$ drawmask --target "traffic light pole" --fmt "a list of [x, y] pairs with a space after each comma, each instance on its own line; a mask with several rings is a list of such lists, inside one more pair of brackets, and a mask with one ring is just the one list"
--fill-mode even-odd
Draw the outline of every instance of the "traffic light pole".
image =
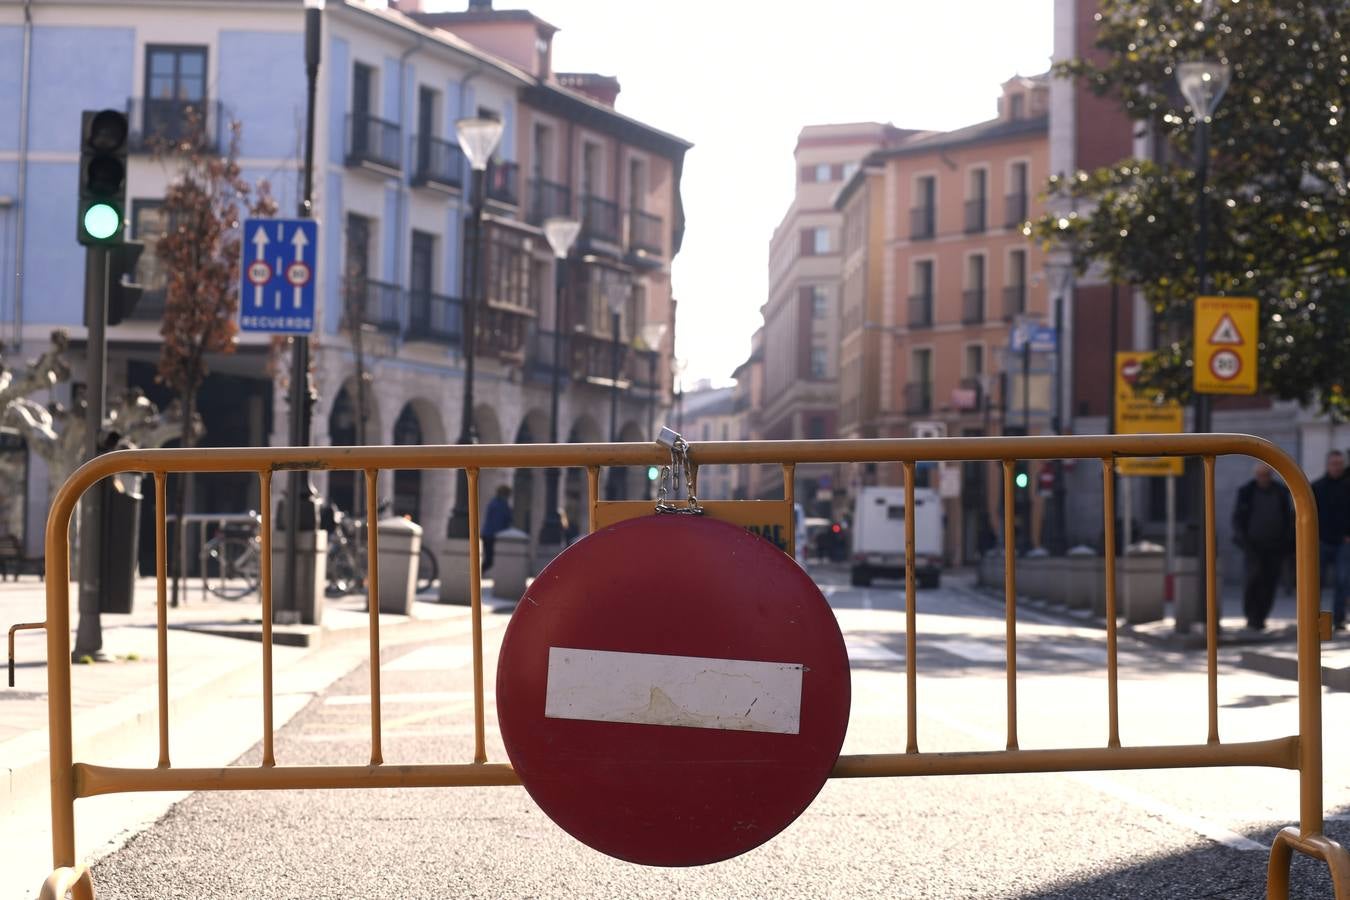
[[[86, 251], [85, 312], [87, 328], [85, 395], [85, 459], [93, 459], [100, 451], [99, 441], [104, 412], [106, 361], [106, 324], [110, 249], [104, 246], [87, 246]], [[103, 658], [101, 622], [99, 608], [99, 559], [102, 542], [102, 495], [101, 484], [85, 492], [80, 501], [78, 627], [72, 658], [78, 660], [87, 656], [99, 660]]]
[[[322, 585], [318, 585], [302, 605], [298, 593], [300, 584], [298, 547], [301, 528], [317, 533], [318, 521], [302, 521], [302, 502], [308, 503], [312, 491], [308, 471], [301, 470], [290, 473], [287, 489], [286, 514], [287, 540], [285, 546], [283, 577], [286, 590], [274, 612], [301, 613], [301, 620], [317, 621], [316, 610], [306, 608], [311, 604], [322, 602], [319, 598]], [[300, 218], [313, 218], [313, 175], [316, 89], [320, 58], [322, 9], [308, 6], [305, 10], [305, 58], [307, 89], [305, 152], [303, 170], [303, 191], [298, 213]], [[309, 340], [307, 335], [298, 335], [294, 340], [290, 372], [288, 441], [292, 447], [308, 446], [310, 442], [309, 359]], [[317, 552], [317, 534], [313, 552]]]

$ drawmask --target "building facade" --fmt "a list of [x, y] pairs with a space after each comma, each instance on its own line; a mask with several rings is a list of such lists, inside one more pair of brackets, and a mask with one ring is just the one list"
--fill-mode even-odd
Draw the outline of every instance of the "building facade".
[[[479, 0], [467, 12], [423, 14], [417, 4], [329, 0], [324, 12], [316, 114], [315, 215], [320, 224], [317, 328], [312, 343], [316, 389], [312, 441], [323, 444], [452, 443], [460, 432], [471, 173], [457, 144], [455, 120], [478, 115], [500, 119], [504, 132], [487, 176], [482, 300], [477, 318], [474, 422], [481, 442], [547, 441], [550, 386], [555, 365], [562, 381], [559, 440], [645, 439], [660, 410], [669, 407], [675, 307], [668, 273], [684, 230], [678, 186], [687, 143], [616, 111], [616, 79], [551, 71], [552, 26], [523, 11], [499, 11]], [[160, 402], [169, 399], [154, 380], [165, 283], [152, 249], [166, 225], [160, 207], [176, 161], [152, 153], [156, 138], [173, 137], [192, 114], [203, 116], [210, 149], [225, 150], [231, 121], [241, 125], [238, 159], [249, 181], [268, 180], [283, 216], [297, 209], [306, 114], [301, 5], [211, 0], [189, 6], [0, 3], [0, 120], [0, 146], [0, 232], [15, 273], [0, 285], [1, 341], [13, 356], [36, 356], [54, 326], [71, 333], [78, 381], [83, 379], [83, 284], [73, 232], [80, 109], [127, 109], [134, 141], [128, 181], [129, 236], [147, 243], [140, 274], [147, 290], [132, 319], [109, 330], [108, 396], [139, 386]], [[286, 394], [272, 373], [284, 370], [286, 353], [265, 336], [241, 335], [235, 353], [214, 357], [201, 402], [207, 445], [282, 444], [286, 439]], [[443, 540], [453, 496], [453, 473], [384, 473], [380, 492], [423, 524], [433, 547]], [[256, 484], [201, 478], [195, 505], [205, 512], [234, 512], [259, 506]], [[554, 259], [540, 226], [551, 214], [577, 217], [583, 234], [564, 265], [562, 303], [555, 304]], [[484, 478], [516, 478], [516, 523], [533, 534], [542, 516], [543, 477], [526, 472]], [[28, 542], [40, 541], [46, 476], [36, 458], [31, 465]], [[336, 473], [315, 480], [330, 499], [347, 509], [359, 502], [352, 477]], [[564, 490], [569, 513], [585, 527], [584, 479], [571, 477]], [[553, 332], [562, 331], [562, 354], [553, 357]]]

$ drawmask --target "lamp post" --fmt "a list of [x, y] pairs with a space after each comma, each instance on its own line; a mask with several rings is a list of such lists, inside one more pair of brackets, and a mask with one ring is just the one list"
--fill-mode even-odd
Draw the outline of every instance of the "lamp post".
[[667, 323], [657, 322], [643, 325], [639, 334], [639, 339], [643, 348], [649, 352], [649, 384], [650, 392], [648, 414], [648, 434], [655, 438], [654, 420], [657, 403], [657, 365], [661, 343], [668, 329]]
[[[617, 279], [610, 282], [606, 297], [611, 315], [612, 336], [611, 355], [611, 393], [609, 438], [611, 442], [618, 442], [618, 390], [622, 347], [620, 335], [621, 316], [627, 292], [624, 282]], [[606, 499], [621, 499], [621, 478], [622, 470], [617, 467], [611, 467], [609, 471], [609, 481]]]
[[[1054, 385], [1055, 394], [1052, 433], [1057, 435], [1065, 432], [1065, 403], [1063, 395], [1064, 323], [1064, 307], [1068, 300], [1074, 273], [1071, 258], [1046, 263], [1045, 267], [1048, 281], [1054, 294], [1053, 320], [1056, 335]], [[1054, 509], [1054, 541], [1051, 547], [1058, 553], [1067, 549], [1067, 522], [1063, 459], [1057, 459], [1053, 461], [1054, 483], [1052, 494]]]
[[[312, 625], [317, 620], [316, 609], [309, 608], [320, 601], [312, 595], [302, 604], [299, 597], [299, 535], [302, 530], [313, 533], [317, 527], [317, 516], [312, 504], [306, 502], [307, 514], [302, 514], [302, 498], [308, 501], [314, 493], [307, 470], [291, 472], [288, 483], [286, 509], [287, 538], [283, 563], [286, 591], [274, 608], [274, 617], [280, 620], [292, 619], [298, 612], [302, 621]], [[317, 79], [321, 56], [322, 15], [326, 0], [303, 0], [305, 19], [306, 121], [302, 194], [298, 210], [299, 218], [313, 218], [313, 175]], [[310, 445], [312, 394], [309, 384], [309, 340], [307, 335], [298, 335], [293, 340], [289, 393], [288, 441], [293, 447]]]
[[[1227, 63], [1215, 61], [1191, 61], [1176, 65], [1176, 76], [1179, 89], [1191, 108], [1196, 120], [1196, 238], [1194, 247], [1198, 296], [1204, 295], [1209, 289], [1207, 265], [1208, 241], [1208, 210], [1207, 187], [1209, 144], [1209, 124], [1231, 80], [1231, 69]], [[1204, 544], [1204, 490], [1202, 477], [1193, 477], [1191, 490], [1192, 508], [1197, 537], [1197, 555]], [[1194, 398], [1194, 431], [1201, 434], [1212, 431], [1210, 398], [1197, 392]], [[1204, 567], [1200, 567], [1200, 586], [1204, 597], [1208, 591]], [[1198, 363], [1198, 335], [1193, 335], [1193, 365]]]
[[[551, 217], [544, 222], [543, 230], [555, 257], [555, 298], [553, 323], [549, 435], [549, 443], [558, 443], [558, 428], [563, 316], [563, 299], [566, 260], [580, 230], [580, 221], [571, 218]], [[545, 473], [545, 513], [538, 537], [539, 546], [561, 546], [564, 538], [559, 507], [559, 485], [561, 470], [551, 466]]]
[[[461, 446], [478, 442], [474, 421], [474, 380], [476, 345], [476, 313], [483, 289], [482, 264], [482, 230], [486, 188], [486, 172], [502, 135], [503, 126], [500, 120], [480, 117], [462, 119], [456, 122], [457, 138], [473, 172], [473, 201], [469, 219], [472, 237], [471, 250], [466, 259], [466, 271], [472, 274], [465, 280], [466, 288], [463, 306], [462, 340], [465, 365], [460, 433], [457, 441]], [[447, 537], [454, 539], [467, 539], [469, 535], [468, 484], [466, 469], [460, 468], [457, 475], [455, 503], [447, 529]]]

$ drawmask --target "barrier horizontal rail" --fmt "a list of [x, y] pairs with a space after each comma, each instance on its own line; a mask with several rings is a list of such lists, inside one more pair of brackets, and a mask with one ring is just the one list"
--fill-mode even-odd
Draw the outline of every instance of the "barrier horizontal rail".
[[[371, 760], [367, 766], [278, 766], [275, 756], [272, 702], [272, 516], [269, 502], [261, 509], [262, 695], [262, 765], [208, 769], [176, 768], [171, 765], [167, 696], [166, 531], [163, 502], [169, 473], [254, 472], [262, 497], [269, 498], [274, 473], [298, 470], [350, 470], [363, 472], [369, 508], [376, 508], [376, 478], [385, 469], [465, 469], [469, 497], [469, 573], [478, 572], [479, 478], [482, 469], [585, 468], [591, 512], [596, 511], [601, 468], [658, 465], [669, 462], [669, 452], [657, 444], [610, 443], [118, 451], [99, 457], [76, 470], [53, 498], [47, 528], [47, 633], [54, 873], [48, 882], [68, 886], [80, 897], [93, 895], [88, 874], [76, 866], [73, 807], [76, 798], [135, 791], [478, 786], [519, 784], [510, 764], [489, 762], [485, 749], [481, 583], [470, 576], [475, 749], [472, 763], [385, 766], [382, 755], [377, 534], [369, 539]], [[1315, 504], [1307, 480], [1293, 460], [1270, 442], [1247, 435], [1220, 434], [726, 442], [689, 445], [688, 457], [693, 468], [712, 465], [775, 465], [783, 468], [789, 502], [793, 467], [808, 463], [899, 463], [905, 475], [905, 596], [914, 597], [914, 475], [917, 462], [990, 461], [1001, 463], [1005, 546], [1011, 546], [1016, 524], [1012, 503], [1014, 462], [1035, 459], [1096, 459], [1102, 464], [1105, 547], [1115, 547], [1115, 461], [1123, 457], [1200, 456], [1205, 480], [1208, 725], [1205, 743], [1171, 746], [1122, 746], [1119, 722], [1114, 552], [1106, 553], [1107, 735], [1104, 747], [1019, 749], [1017, 736], [1016, 565], [1014, 554], [1004, 553], [1008, 725], [1005, 750], [944, 753], [919, 751], [915, 604], [906, 602], [906, 674], [907, 740], [905, 752], [840, 756], [833, 777], [878, 777], [1226, 766], [1263, 766], [1297, 770], [1300, 775], [1300, 826], [1280, 832], [1272, 849], [1268, 880], [1269, 897], [1287, 899], [1290, 855], [1294, 849], [1327, 862], [1338, 900], [1350, 900], [1350, 854], [1323, 835], [1317, 540]], [[124, 472], [153, 474], [157, 499], [156, 562], [158, 620], [159, 756], [154, 768], [118, 768], [73, 761], [71, 730], [68, 534], [71, 517], [81, 494], [104, 477]], [[1217, 588], [1215, 579], [1214, 472], [1216, 456], [1247, 455], [1273, 466], [1289, 487], [1296, 507], [1299, 734], [1237, 743], [1220, 742], [1217, 712]]]

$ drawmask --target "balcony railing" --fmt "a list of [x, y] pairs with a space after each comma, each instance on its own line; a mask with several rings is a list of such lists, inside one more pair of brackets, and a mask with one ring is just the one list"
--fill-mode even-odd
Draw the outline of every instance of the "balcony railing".
[[985, 290], [981, 287], [969, 289], [963, 291], [962, 322], [967, 325], [984, 323], [985, 319]]
[[519, 173], [518, 164], [510, 161], [496, 161], [489, 167], [487, 185], [487, 196], [490, 200], [506, 205], [519, 206]]
[[528, 219], [531, 224], [542, 225], [549, 217], [568, 217], [572, 215], [570, 190], [566, 185], [539, 178], [531, 180], [531, 196]]
[[958, 389], [953, 392], [952, 404], [954, 408], [964, 411], [976, 411], [982, 409], [984, 400], [982, 380], [977, 377], [966, 377], [961, 379]]
[[1009, 322], [1017, 316], [1026, 313], [1026, 285], [1008, 285], [1003, 288], [1003, 318]]
[[345, 318], [347, 327], [351, 328], [353, 318], [359, 317], [360, 324], [373, 327], [379, 331], [388, 334], [398, 334], [402, 330], [401, 311], [404, 295], [403, 289], [398, 285], [371, 280], [366, 280], [350, 288], [348, 314]]
[[932, 239], [935, 235], [936, 211], [934, 206], [923, 206], [910, 209], [910, 240], [917, 240]]
[[904, 397], [906, 415], [920, 415], [930, 413], [932, 409], [932, 383], [928, 381], [908, 382], [904, 388]]
[[219, 101], [205, 100], [192, 101], [148, 98], [133, 98], [128, 101], [128, 150], [137, 153], [168, 152], [183, 145], [213, 153], [219, 152], [224, 146], [223, 131], [225, 117], [223, 107]]
[[[562, 375], [576, 381], [608, 387], [614, 383], [614, 344], [611, 338], [582, 331], [562, 334], [559, 347]], [[662, 377], [659, 353], [623, 344], [619, 345], [618, 386], [620, 390], [637, 389], [649, 392], [659, 390]], [[530, 338], [529, 369], [541, 378], [551, 375], [554, 352], [554, 332], [537, 329]]]
[[630, 212], [629, 249], [659, 256], [663, 251], [662, 233], [663, 229], [663, 219], [658, 216], [634, 208]]
[[419, 135], [414, 137], [412, 144], [414, 162], [412, 184], [418, 186], [431, 184], [451, 188], [462, 188], [465, 157], [458, 144], [428, 135]]
[[984, 232], [987, 226], [986, 207], [986, 198], [980, 197], [965, 201], [964, 210], [965, 215], [964, 230], [966, 234]]
[[588, 241], [600, 241], [618, 245], [620, 239], [620, 224], [619, 207], [615, 202], [591, 195], [587, 195], [582, 198], [582, 226], [581, 237]]
[[477, 353], [485, 355], [490, 355], [512, 362], [523, 362], [529, 331], [536, 320], [532, 311], [524, 308], [484, 303], [475, 308], [475, 330], [477, 334]]
[[1009, 228], [1020, 227], [1028, 218], [1028, 195], [1024, 192], [1006, 194], [1005, 201], [1005, 225]]
[[406, 339], [410, 341], [424, 341], [449, 346], [461, 346], [463, 334], [463, 309], [461, 299], [428, 292], [415, 291], [410, 293], [409, 324]]
[[910, 328], [928, 328], [933, 326], [933, 298], [931, 294], [920, 294], [909, 297], [909, 309], [908, 324]]
[[359, 166], [367, 164], [396, 171], [402, 169], [401, 150], [401, 130], [398, 125], [367, 114], [347, 114], [347, 144], [346, 163], [350, 166]]

